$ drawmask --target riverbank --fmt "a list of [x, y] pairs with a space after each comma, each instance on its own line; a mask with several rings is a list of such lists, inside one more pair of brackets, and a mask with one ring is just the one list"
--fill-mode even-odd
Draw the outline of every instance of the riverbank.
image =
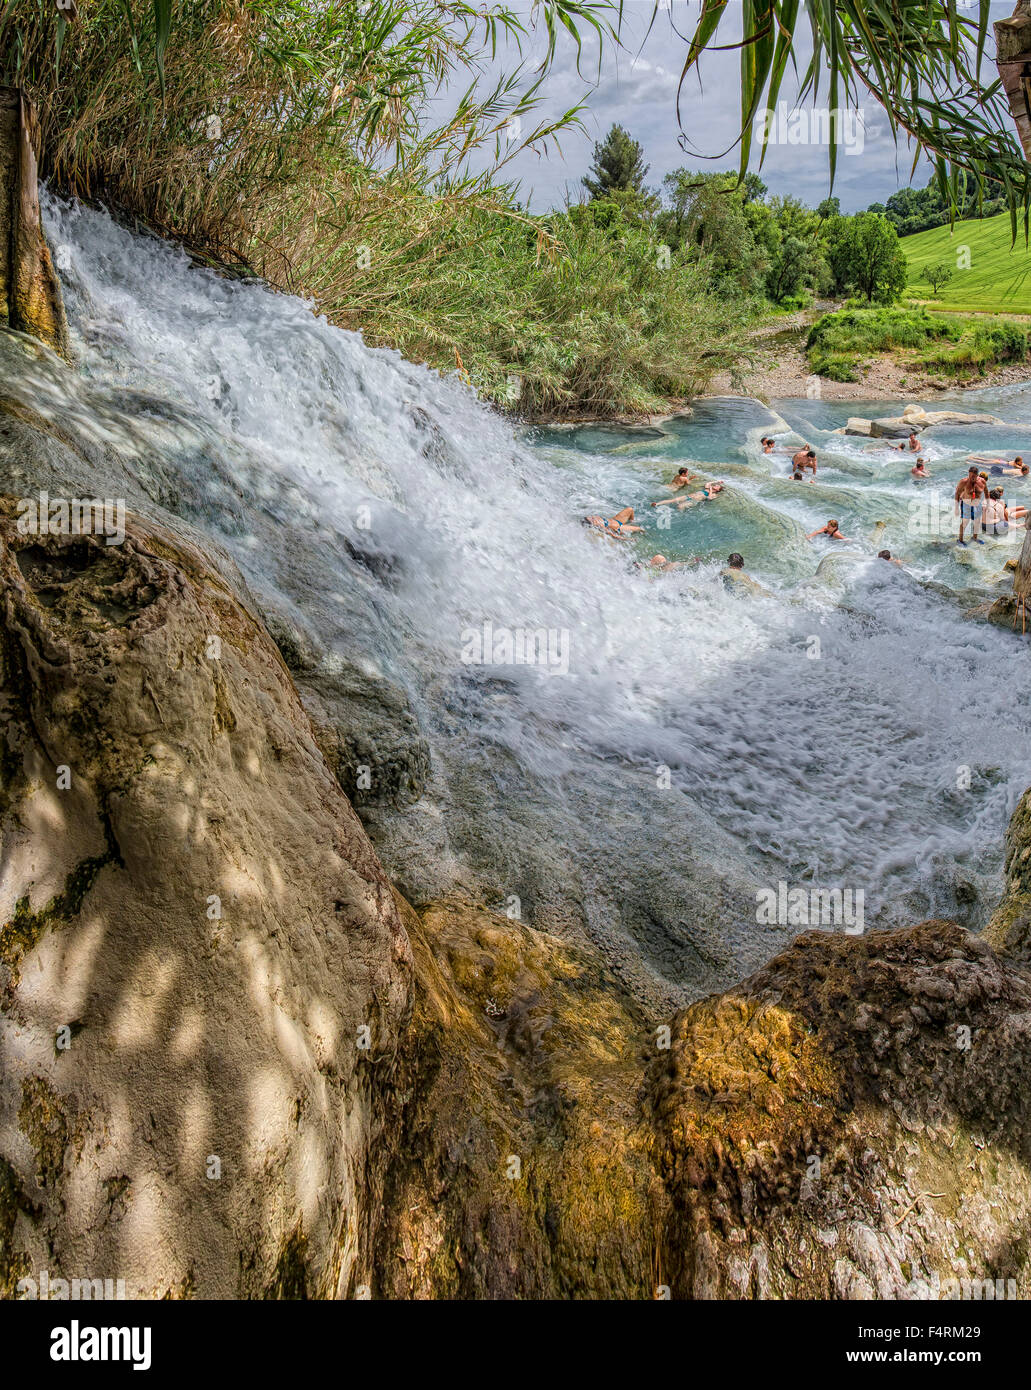
[[905, 402], [932, 399], [944, 392], [1015, 385], [1031, 380], [1031, 370], [1026, 363], [1010, 364], [980, 374], [972, 373], [967, 378], [914, 369], [911, 363], [890, 353], [879, 354], [858, 366], [856, 382], [841, 382], [814, 374], [805, 351], [808, 332], [822, 311], [808, 310], [764, 324], [752, 337], [751, 360], [743, 367], [716, 374], [707, 396], [741, 395], [766, 401], [814, 396], [828, 400], [848, 400], [897, 398]]

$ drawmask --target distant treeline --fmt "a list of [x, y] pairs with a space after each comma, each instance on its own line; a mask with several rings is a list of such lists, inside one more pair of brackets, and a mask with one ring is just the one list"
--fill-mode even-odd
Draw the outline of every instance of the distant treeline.
[[[950, 205], [933, 179], [926, 187], [921, 189], [910, 187], [899, 190], [884, 203], [874, 203], [866, 210], [885, 216], [895, 227], [901, 237], [946, 224], [950, 221]], [[1006, 203], [1001, 191], [994, 197], [984, 197], [979, 206], [976, 194], [962, 184], [957, 201], [957, 219], [993, 216], [1005, 210]]]

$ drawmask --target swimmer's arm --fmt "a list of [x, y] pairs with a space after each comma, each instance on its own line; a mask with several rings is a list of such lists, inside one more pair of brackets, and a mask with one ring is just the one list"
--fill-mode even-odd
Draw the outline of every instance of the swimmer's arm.
[[818, 535], [826, 533], [826, 527], [816, 530], [808, 535], [807, 539], [811, 540]]

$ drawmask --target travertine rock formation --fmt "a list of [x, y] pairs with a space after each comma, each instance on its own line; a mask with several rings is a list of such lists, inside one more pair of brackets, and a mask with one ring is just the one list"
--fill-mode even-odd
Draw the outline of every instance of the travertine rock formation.
[[2, 515], [0, 646], [3, 667], [0, 940], [0, 1284], [8, 1294], [24, 1273], [123, 1278], [131, 1295], [339, 1294], [347, 1290], [356, 1250], [376, 1071], [394, 1050], [409, 991], [410, 953], [388, 884], [364, 832], [318, 749], [288, 672], [263, 627], [196, 550], [180, 539], [131, 519], [122, 545], [94, 536], [21, 535], [8, 499]]

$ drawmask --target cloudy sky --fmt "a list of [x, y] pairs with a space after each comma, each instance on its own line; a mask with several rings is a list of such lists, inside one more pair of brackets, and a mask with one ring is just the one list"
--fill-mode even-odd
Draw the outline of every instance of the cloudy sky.
[[[575, 48], [570, 42], [560, 47], [554, 68], [547, 80], [543, 114], [554, 116], [587, 97], [586, 133], [564, 136], [561, 155], [543, 159], [528, 151], [510, 162], [506, 173], [520, 181], [522, 197], [537, 212], [581, 198], [580, 180], [590, 165], [594, 145], [615, 122], [624, 126], [643, 145], [649, 168], [646, 184], [657, 189], [665, 173], [680, 166], [706, 171], [737, 167], [737, 150], [712, 160], [733, 145], [740, 127], [739, 52], [711, 52], [704, 55], [700, 77], [692, 73], [681, 90], [679, 127], [675, 101], [687, 40], [698, 17], [698, 0], [665, 0], [649, 31], [653, 13], [653, 0], [624, 0], [623, 48], [605, 50], [598, 77], [597, 48], [585, 55], [578, 75]], [[904, 144], [896, 150], [881, 108], [868, 102], [861, 112], [862, 125], [849, 132], [851, 148], [840, 147], [833, 192], [846, 212], [860, 209], [911, 183], [925, 185], [930, 173], [923, 165], [911, 179], [913, 150]], [[791, 193], [813, 206], [829, 194], [829, 174], [826, 143], [771, 143], [760, 174], [773, 193]], [[793, 107], [798, 85], [789, 71], [781, 95], [789, 111]], [[531, 56], [544, 52], [539, 35], [533, 35], [525, 51]], [[994, 19], [1012, 12], [1011, 2], [992, 5]], [[530, 12], [530, 0], [515, 0], [514, 7]]]

